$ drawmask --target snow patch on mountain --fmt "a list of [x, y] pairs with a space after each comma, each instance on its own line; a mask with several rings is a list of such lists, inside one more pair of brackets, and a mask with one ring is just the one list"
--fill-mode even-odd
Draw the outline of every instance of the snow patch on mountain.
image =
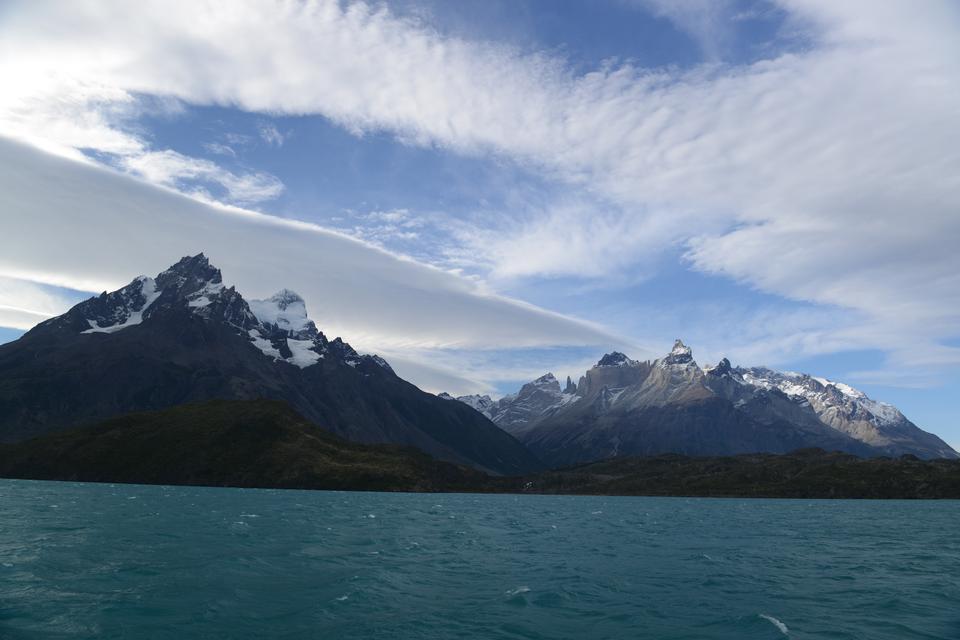
[[316, 345], [313, 340], [302, 340], [287, 338], [287, 344], [293, 354], [285, 360], [301, 368], [305, 368], [317, 363], [324, 356], [315, 350]]
[[[157, 288], [155, 279], [140, 275], [132, 284], [116, 293], [122, 294], [123, 302], [113, 311], [112, 318], [116, 321], [111, 324], [103, 325], [97, 320], [87, 319], [90, 328], [80, 333], [86, 334], [95, 333], [112, 333], [142, 323], [144, 313], [157, 299], [161, 293]], [[142, 300], [139, 304], [132, 300], [133, 296]]]
[[209, 306], [218, 295], [224, 290], [224, 286], [222, 282], [218, 282], [208, 281], [200, 290], [188, 296], [188, 306], [192, 308], [203, 308]]
[[263, 338], [259, 329], [255, 328], [249, 330], [248, 333], [254, 346], [266, 355], [276, 360], [284, 359], [279, 350], [274, 347], [270, 340]]

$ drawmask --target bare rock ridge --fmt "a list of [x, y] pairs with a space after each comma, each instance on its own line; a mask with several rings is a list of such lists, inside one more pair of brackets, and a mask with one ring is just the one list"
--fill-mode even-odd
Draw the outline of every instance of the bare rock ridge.
[[730, 455], [759, 452], [781, 453], [812, 446], [864, 456], [896, 456], [911, 454], [923, 458], [956, 458], [960, 456], [937, 436], [921, 430], [892, 405], [878, 402], [846, 384], [802, 374], [776, 371], [762, 367], [736, 368], [725, 357], [714, 367], [700, 368], [690, 348], [678, 339], [668, 354], [652, 362], [635, 361], [619, 351], [606, 354], [574, 386], [569, 378], [563, 392], [550, 373], [497, 400], [486, 398], [482, 405], [467, 396], [462, 399], [519, 439], [549, 465], [577, 464], [617, 456], [674, 453], [689, 455]]

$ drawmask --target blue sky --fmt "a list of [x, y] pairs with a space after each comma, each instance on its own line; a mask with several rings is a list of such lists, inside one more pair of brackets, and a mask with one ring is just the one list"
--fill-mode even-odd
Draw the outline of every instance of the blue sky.
[[[233, 280], [261, 295], [290, 284], [245, 274], [243, 263], [270, 262], [265, 272], [330, 273], [349, 256], [365, 273], [352, 284], [305, 278], [307, 305], [318, 324], [366, 350], [384, 353], [401, 373], [430, 390], [507, 392], [547, 370], [576, 377], [605, 351], [617, 348], [639, 358], [657, 357], [681, 336], [705, 365], [727, 355], [736, 363], [802, 371], [844, 381], [897, 406], [918, 424], [960, 445], [955, 397], [960, 397], [960, 312], [957, 127], [958, 9], [954, 3], [778, 2], [615, 0], [604, 2], [487, 1], [433, 2], [406, 0], [388, 4], [290, 3], [279, 9], [211, 3], [59, 6], [42, 2], [9, 3], [0, 12], [0, 64], [12, 89], [0, 102], [0, 135], [57, 158], [97, 165], [127, 178], [184, 194], [206, 207], [254, 211], [287, 221], [302, 221], [362, 241], [321, 255], [307, 235], [271, 247], [300, 243], [287, 264], [255, 235], [211, 255]], [[4, 233], [32, 240], [0, 261], [0, 336], [3, 342], [101, 287], [125, 282], [194, 246], [188, 238], [163, 244], [134, 237], [96, 268], [87, 254], [109, 230], [93, 205], [59, 215], [82, 217], [91, 235], [83, 251], [65, 238], [53, 264], [50, 233], [16, 215], [14, 206], [39, 206], [42, 189], [7, 195]], [[106, 195], [145, 229], [170, 227], [164, 211]], [[437, 294], [415, 310], [406, 309], [396, 286]], [[505, 308], [502, 325], [475, 320], [497, 312]], [[369, 270], [383, 252], [401, 260]], [[384, 295], [357, 297], [352, 291], [381, 287]]]

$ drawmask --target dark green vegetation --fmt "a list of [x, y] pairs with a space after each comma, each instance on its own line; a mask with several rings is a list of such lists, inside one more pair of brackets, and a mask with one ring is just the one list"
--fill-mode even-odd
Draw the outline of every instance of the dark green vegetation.
[[749, 454], [725, 457], [689, 457], [677, 455], [618, 458], [586, 465], [546, 472], [531, 479], [526, 491], [546, 493], [617, 495], [792, 498], [854, 498], [875, 499], [960, 498], [960, 460], [924, 460], [908, 455], [898, 458], [860, 458], [840, 452], [829, 453], [819, 449], [805, 449], [786, 454]]
[[689, 457], [677, 455], [620, 458], [528, 476], [492, 477], [467, 467], [439, 461], [409, 446], [357, 444], [344, 440], [305, 420], [283, 402], [270, 400], [218, 401], [187, 404], [161, 411], [130, 414], [92, 425], [0, 447], [0, 476], [14, 478], [278, 488], [443, 492], [503, 492], [673, 496], [828, 498], [960, 498], [960, 460], [922, 461], [914, 457], [865, 459], [811, 448], [783, 455], [755, 454], [724, 457]]
[[106, 420], [98, 424], [44, 436], [16, 444], [0, 445], [0, 476], [12, 478], [160, 484], [280, 488], [398, 491], [437, 491], [467, 489], [483, 482], [487, 476], [473, 469], [439, 461], [414, 448], [395, 445], [366, 445], [349, 442], [306, 421], [281, 401], [220, 401], [186, 404], [163, 411], [136, 413]]

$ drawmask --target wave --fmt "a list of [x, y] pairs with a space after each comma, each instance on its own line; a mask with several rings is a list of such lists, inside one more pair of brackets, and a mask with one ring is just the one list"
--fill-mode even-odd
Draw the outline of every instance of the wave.
[[786, 624], [774, 617], [766, 614], [758, 614], [760, 618], [762, 618], [768, 621], [776, 627], [779, 631], [785, 635], [789, 635], [789, 630]]

